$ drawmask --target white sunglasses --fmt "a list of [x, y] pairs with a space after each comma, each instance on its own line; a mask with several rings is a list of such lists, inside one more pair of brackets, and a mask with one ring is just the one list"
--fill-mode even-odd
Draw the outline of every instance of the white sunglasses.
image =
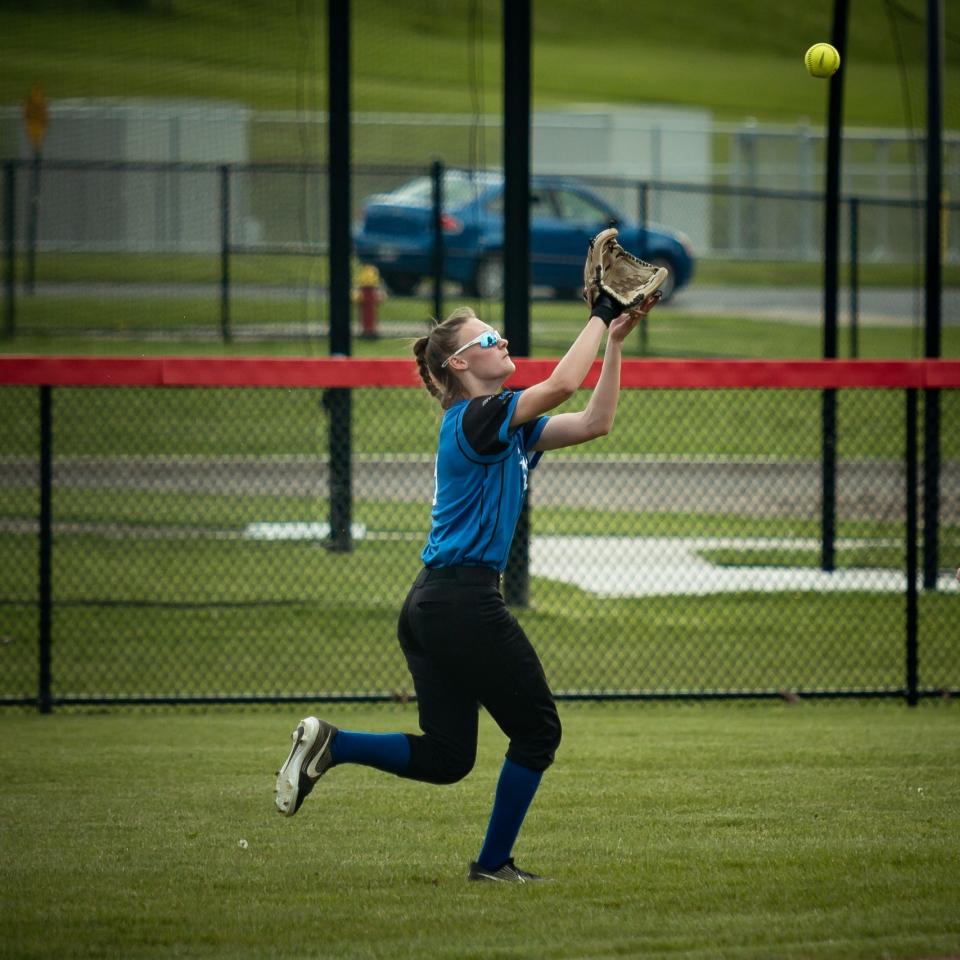
[[499, 343], [501, 339], [500, 335], [495, 331], [491, 330], [487, 330], [477, 336], [461, 346], [452, 354], [447, 359], [442, 362], [441, 367], [445, 369], [449, 361], [474, 345], [478, 345], [485, 349], [492, 347]]

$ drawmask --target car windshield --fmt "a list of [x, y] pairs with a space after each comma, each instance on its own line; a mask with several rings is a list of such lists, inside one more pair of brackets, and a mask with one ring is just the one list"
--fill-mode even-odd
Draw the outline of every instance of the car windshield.
[[[499, 181], [499, 177], [493, 174], [456, 171], [446, 171], [443, 179], [444, 207], [458, 207], [473, 201], [493, 184]], [[432, 178], [424, 176], [415, 179], [393, 191], [391, 198], [393, 202], [418, 205], [429, 205], [432, 201]]]

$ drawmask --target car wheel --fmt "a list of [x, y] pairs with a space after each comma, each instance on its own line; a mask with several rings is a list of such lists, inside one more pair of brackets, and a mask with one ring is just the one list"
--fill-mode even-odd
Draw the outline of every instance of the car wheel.
[[484, 256], [477, 264], [471, 285], [471, 294], [486, 300], [494, 300], [502, 297], [504, 280], [502, 255], [497, 253]]
[[389, 292], [395, 295], [408, 296], [414, 293], [420, 281], [419, 277], [413, 274], [385, 272], [381, 276], [383, 281]]
[[668, 277], [660, 289], [662, 293], [661, 302], [666, 303], [670, 301], [675, 291], [675, 277], [674, 266], [672, 262], [665, 258], [656, 258], [650, 261], [655, 267], [665, 267], [668, 271]]

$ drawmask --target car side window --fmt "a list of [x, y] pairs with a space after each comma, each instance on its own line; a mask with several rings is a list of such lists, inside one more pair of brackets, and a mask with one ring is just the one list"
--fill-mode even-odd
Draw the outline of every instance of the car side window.
[[595, 225], [604, 224], [610, 219], [610, 214], [607, 210], [588, 198], [576, 192], [564, 189], [555, 190], [555, 200], [559, 215], [563, 219], [574, 223]]
[[[547, 216], [555, 216], [554, 209], [547, 191], [536, 189], [531, 191], [530, 198], [530, 217], [535, 218]], [[488, 214], [502, 216], [504, 211], [504, 195], [500, 193], [486, 204], [486, 210]]]

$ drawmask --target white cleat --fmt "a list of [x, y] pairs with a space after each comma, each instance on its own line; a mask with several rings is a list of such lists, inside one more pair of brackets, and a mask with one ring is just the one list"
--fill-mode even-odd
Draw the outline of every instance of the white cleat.
[[331, 745], [338, 731], [332, 724], [311, 716], [303, 719], [291, 734], [292, 747], [288, 756], [277, 775], [275, 794], [275, 802], [278, 812], [285, 816], [294, 816], [317, 781], [332, 764]]

